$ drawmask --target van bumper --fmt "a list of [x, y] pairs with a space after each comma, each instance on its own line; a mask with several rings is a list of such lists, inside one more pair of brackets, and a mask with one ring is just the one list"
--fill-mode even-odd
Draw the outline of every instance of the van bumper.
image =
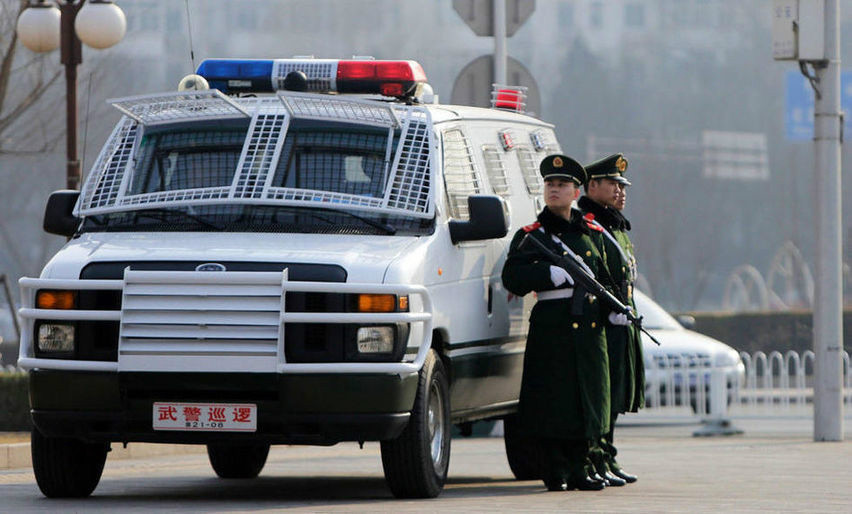
[[[418, 375], [345, 373], [333, 374], [218, 373], [99, 372], [34, 369], [30, 371], [30, 399], [34, 424], [45, 435], [56, 437], [73, 437], [95, 441], [131, 442], [194, 443], [201, 444], [220, 441], [262, 441], [274, 444], [299, 444], [330, 445], [343, 441], [371, 441], [392, 439], [398, 436], [407, 424], [417, 390]], [[258, 409], [257, 431], [252, 433], [155, 431], [152, 427], [153, 402], [254, 403]]]

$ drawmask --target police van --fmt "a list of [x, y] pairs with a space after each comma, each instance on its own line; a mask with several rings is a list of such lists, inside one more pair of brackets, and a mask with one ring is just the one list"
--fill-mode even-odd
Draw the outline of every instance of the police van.
[[[386, 481], [396, 497], [435, 497], [442, 489], [448, 470], [452, 424], [468, 430], [473, 421], [511, 416], [516, 409], [531, 298], [515, 298], [502, 287], [500, 273], [511, 233], [533, 220], [541, 205], [540, 159], [560, 150], [552, 126], [524, 113], [518, 90], [502, 89], [493, 94], [496, 109], [434, 104], [422, 67], [415, 61], [295, 59], [255, 60], [206, 59], [179, 91], [109, 101], [123, 114], [92, 167], [81, 191], [57, 191], [48, 198], [44, 230], [70, 238], [37, 278], [21, 278], [23, 333], [18, 364], [30, 372], [33, 468], [41, 491], [48, 497], [88, 496], [98, 484], [110, 443], [140, 442], [206, 444], [212, 468], [222, 478], [253, 478], [262, 470], [271, 444], [331, 445], [345, 441], [379, 441]], [[507, 440], [510, 461], [523, 457], [523, 448]]]

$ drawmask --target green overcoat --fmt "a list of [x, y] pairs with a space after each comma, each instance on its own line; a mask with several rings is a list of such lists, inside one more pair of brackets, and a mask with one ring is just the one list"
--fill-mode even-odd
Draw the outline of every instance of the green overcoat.
[[[606, 329], [608, 354], [610, 368], [611, 410], [616, 413], [635, 412], [644, 406], [645, 379], [641, 337], [638, 329], [632, 326], [614, 326], [608, 325]], [[636, 311], [633, 295], [633, 283], [635, 279], [635, 260], [632, 244], [627, 233], [629, 222], [617, 210], [605, 207], [584, 196], [579, 200], [578, 205], [586, 216], [592, 215], [593, 219], [601, 225], [615, 241], [604, 235], [607, 266], [611, 283], [609, 284], [618, 298], [626, 302]], [[616, 241], [621, 248], [616, 247]]]
[[[526, 347], [518, 414], [521, 430], [534, 437], [595, 440], [609, 431], [610, 415], [609, 369], [603, 320], [597, 299], [582, 298], [581, 314], [572, 314], [572, 298], [541, 300], [532, 309]], [[525, 236], [536, 237], [561, 255], [564, 249], [550, 238], [553, 233], [581, 258], [596, 275], [604, 267], [603, 241], [600, 234], [588, 226], [578, 211], [574, 211], [571, 222], [558, 217], [545, 208], [538, 217], [538, 222], [518, 231], [512, 240], [502, 274], [503, 283], [507, 290], [518, 296], [554, 289], [550, 274], [550, 263], [531, 245], [519, 246]]]

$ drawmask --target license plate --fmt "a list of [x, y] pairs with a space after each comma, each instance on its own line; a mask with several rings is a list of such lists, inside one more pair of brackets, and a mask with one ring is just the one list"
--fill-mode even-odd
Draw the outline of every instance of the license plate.
[[154, 402], [153, 407], [153, 430], [188, 431], [250, 432], [257, 432], [257, 406], [253, 404], [195, 403]]

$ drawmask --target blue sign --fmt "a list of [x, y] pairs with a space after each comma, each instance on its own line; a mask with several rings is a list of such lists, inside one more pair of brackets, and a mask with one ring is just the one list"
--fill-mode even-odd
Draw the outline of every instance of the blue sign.
[[[785, 116], [786, 136], [788, 140], [813, 140], [814, 122], [814, 111], [815, 107], [814, 92], [808, 80], [799, 71], [788, 71], [786, 78], [786, 107]], [[845, 117], [844, 128], [844, 133], [852, 133], [852, 91], [852, 71], [841, 72], [841, 109], [846, 113], [850, 113]]]

